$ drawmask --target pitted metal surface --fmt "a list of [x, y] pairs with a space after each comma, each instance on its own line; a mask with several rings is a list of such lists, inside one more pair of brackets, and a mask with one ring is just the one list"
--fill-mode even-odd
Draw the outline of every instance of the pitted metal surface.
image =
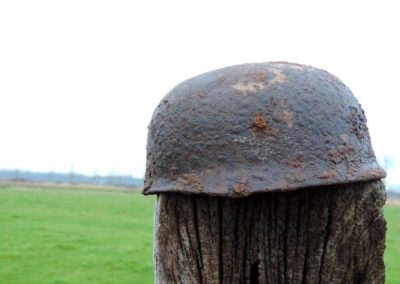
[[167, 192], [176, 192], [202, 194], [231, 197], [242, 197], [258, 192], [284, 191], [307, 187], [336, 184], [384, 178], [386, 173], [377, 163], [370, 141], [364, 113], [356, 99], [348, 88], [337, 78], [325, 71], [308, 66], [279, 62], [256, 64], [246, 64], [223, 68], [203, 74], [182, 82], [167, 94], [155, 110], [149, 128], [147, 150], [147, 165], [143, 194]]

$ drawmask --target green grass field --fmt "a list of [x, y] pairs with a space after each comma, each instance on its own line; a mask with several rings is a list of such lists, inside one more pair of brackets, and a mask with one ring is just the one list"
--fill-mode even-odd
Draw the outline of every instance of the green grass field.
[[[144, 197], [137, 193], [132, 193], [86, 190], [45, 189], [16, 186], [1, 186], [0, 191], [0, 284], [17, 283], [97, 283], [153, 283], [152, 267], [152, 234], [154, 197]], [[388, 223], [387, 246], [385, 257], [387, 269], [387, 283], [400, 283], [400, 207], [385, 207], [385, 213]]]
[[50, 189], [37, 189], [12, 187], [7, 189], [0, 189], [0, 284], [19, 283], [23, 284], [34, 283], [40, 284], [55, 283], [152, 283], [152, 222], [154, 198], [131, 193]]
[[387, 227], [388, 227], [386, 238], [385, 263], [386, 265], [386, 283], [400, 283], [400, 207], [386, 206], [384, 210], [385, 216], [388, 223]]

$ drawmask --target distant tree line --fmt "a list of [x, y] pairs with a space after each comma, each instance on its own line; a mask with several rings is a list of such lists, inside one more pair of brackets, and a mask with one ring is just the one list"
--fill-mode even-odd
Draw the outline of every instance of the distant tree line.
[[116, 175], [114, 174], [106, 176], [102, 175], [92, 175], [92, 176], [74, 173], [75, 172], [66, 173], [46, 172], [42, 172], [22, 171], [17, 169], [15, 170], [0, 170], [0, 180], [35, 182], [52, 182], [56, 183], [79, 184], [109, 185], [116, 186], [139, 187], [143, 185], [143, 178], [136, 178], [129, 175]]
[[400, 187], [395, 187], [397, 188], [388, 189], [386, 193], [387, 194], [387, 198], [393, 198], [400, 199]]

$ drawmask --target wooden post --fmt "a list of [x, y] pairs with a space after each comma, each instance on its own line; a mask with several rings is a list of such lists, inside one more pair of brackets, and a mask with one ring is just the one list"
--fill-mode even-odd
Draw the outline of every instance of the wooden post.
[[384, 283], [384, 256], [386, 224], [381, 209], [385, 202], [385, 190], [381, 180], [343, 185], [317, 188], [310, 188], [289, 192], [256, 194], [249, 197], [236, 199], [174, 193], [160, 194], [157, 200], [154, 255], [156, 283]]

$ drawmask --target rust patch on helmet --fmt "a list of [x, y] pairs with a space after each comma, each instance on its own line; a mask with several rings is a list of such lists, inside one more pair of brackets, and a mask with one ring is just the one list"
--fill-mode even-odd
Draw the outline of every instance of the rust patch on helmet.
[[365, 176], [365, 178], [372, 177], [377, 178], [386, 177], [386, 174], [384, 170], [379, 168], [377, 169], [371, 169], [365, 173], [363, 173], [363, 176]]
[[303, 165], [304, 164], [298, 161], [290, 161], [287, 163], [288, 167], [295, 169], [297, 168], [301, 168]]
[[280, 84], [285, 83], [288, 79], [288, 77], [280, 70], [276, 69], [274, 70], [275, 76], [272, 80], [269, 81], [269, 85], [276, 84]]
[[263, 114], [261, 113], [253, 117], [250, 124], [250, 129], [251, 129], [253, 133], [258, 134], [276, 137], [278, 136], [278, 131], [269, 124], [267, 122]]
[[207, 96], [207, 93], [203, 92], [204, 91], [200, 91], [197, 93], [197, 97], [198, 96], [201, 98], [203, 98]]
[[255, 71], [251, 71], [249, 75], [250, 75], [251, 78], [257, 81], [265, 82], [268, 77], [268, 72], [265, 70], [253, 70]]
[[178, 181], [178, 183], [184, 187], [190, 187], [195, 189], [200, 192], [203, 191], [203, 185], [199, 177], [194, 173], [187, 173], [189, 174], [184, 174], [179, 177], [177, 181]]
[[246, 179], [243, 180], [238, 183], [238, 184], [233, 187], [233, 191], [238, 194], [241, 195], [245, 195], [247, 191], [248, 180]]
[[332, 170], [328, 170], [323, 172], [319, 175], [318, 176], [319, 179], [327, 180], [330, 179], [334, 179], [337, 175], [336, 171]]
[[238, 82], [232, 86], [234, 89], [240, 91], [243, 95], [247, 96], [247, 95], [256, 93], [266, 88], [265, 84], [262, 82], [250, 81], [252, 82]]
[[267, 124], [265, 119], [263, 115], [262, 114], [258, 114], [253, 118], [252, 123], [252, 127], [255, 127], [259, 129], [263, 129], [267, 127]]
[[344, 145], [341, 145], [336, 148], [330, 149], [327, 153], [327, 160], [334, 164], [339, 164], [343, 162], [344, 162], [348, 163], [352, 158], [355, 154], [355, 150], [353, 145], [348, 142], [344, 142]]
[[352, 132], [356, 135], [359, 140], [363, 139], [368, 131], [367, 127], [366, 126], [366, 121], [365, 116], [362, 110], [361, 111], [354, 107], [350, 107], [351, 113], [347, 120], [350, 125], [350, 128]]

